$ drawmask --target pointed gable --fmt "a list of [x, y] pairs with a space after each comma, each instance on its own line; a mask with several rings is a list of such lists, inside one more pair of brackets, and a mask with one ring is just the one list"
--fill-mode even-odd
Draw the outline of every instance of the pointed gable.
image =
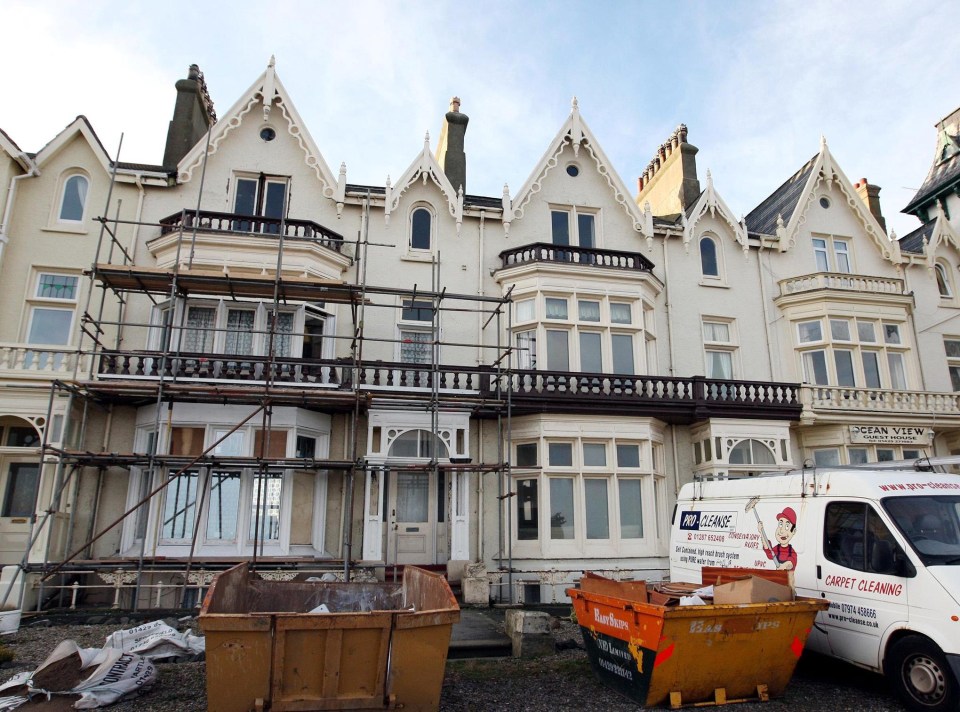
[[419, 179], [425, 184], [430, 180], [437, 186], [447, 201], [449, 212], [456, 222], [458, 236], [462, 225], [464, 196], [462, 189], [456, 191], [431, 151], [429, 132], [425, 136], [423, 149], [397, 181], [396, 185], [392, 185], [389, 176], [386, 182], [384, 212], [385, 221], [389, 224], [390, 216], [398, 207], [403, 195], [409, 187]]
[[960, 255], [960, 236], [946, 217], [941, 207], [936, 218], [927, 222], [898, 241], [901, 252], [911, 256], [922, 257], [931, 271], [935, 263], [938, 249], [942, 246], [950, 246]]
[[300, 116], [275, 70], [275, 60], [272, 56], [267, 68], [228, 111], [211, 127], [209, 134], [209, 148], [206, 134], [178, 163], [178, 182], [188, 183], [203, 163], [205, 153], [215, 154], [233, 130], [240, 126], [244, 117], [254, 111], [261, 112], [265, 121], [273, 117], [278, 111], [286, 125], [287, 132], [296, 139], [303, 154], [303, 161], [316, 175], [322, 186], [323, 195], [342, 205], [345, 186], [345, 169], [341, 168], [341, 180], [337, 179], [328, 166]]
[[733, 213], [714, 187], [711, 172], [707, 170], [707, 186], [691, 209], [688, 214], [680, 214], [684, 226], [682, 238], [684, 245], [688, 247], [695, 234], [697, 224], [706, 214], [718, 218], [726, 222], [729, 226], [736, 240], [744, 252], [748, 251], [747, 229], [743, 222], [736, 219]]
[[568, 144], [571, 148], [578, 157], [582, 148], [593, 161], [597, 171], [605, 180], [615, 201], [620, 205], [632, 222], [634, 230], [649, 240], [653, 238], [652, 215], [647, 211], [641, 211], [631, 198], [629, 192], [586, 123], [580, 115], [577, 99], [574, 97], [570, 114], [558, 132], [526, 182], [517, 193], [508, 209], [508, 188], [504, 189], [504, 210], [503, 219], [505, 230], [509, 230], [509, 225], [513, 220], [522, 218], [527, 204], [542, 189], [544, 180], [550, 171], [557, 167], [559, 157]]
[[940, 121], [937, 125], [938, 132], [937, 143], [933, 162], [923, 183], [909, 204], [903, 209], [903, 213], [916, 214], [926, 207], [960, 182], [960, 107], [949, 116]]
[[69, 124], [38, 152], [34, 160], [37, 167], [41, 168], [71, 142], [78, 135], [84, 139], [94, 154], [98, 162], [106, 173], [110, 173], [112, 168], [112, 162], [106, 150], [89, 122], [84, 115], [80, 115]]
[[830, 152], [825, 138], [821, 137], [820, 151], [775, 192], [748, 214], [745, 220], [749, 231], [756, 234], [776, 237], [781, 252], [785, 252], [795, 245], [798, 233], [806, 221], [806, 215], [817, 194], [818, 187], [822, 184], [834, 187], [839, 191], [867, 234], [874, 242], [883, 258], [895, 263], [900, 261], [898, 244], [887, 237], [883, 229], [858, 195]]

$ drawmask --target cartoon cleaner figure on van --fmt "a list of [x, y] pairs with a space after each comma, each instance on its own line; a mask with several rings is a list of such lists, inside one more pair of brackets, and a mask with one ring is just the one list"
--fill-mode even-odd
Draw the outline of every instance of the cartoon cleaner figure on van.
[[774, 561], [776, 568], [787, 570], [795, 570], [797, 563], [797, 553], [790, 543], [796, 532], [796, 523], [797, 519], [795, 511], [790, 507], [785, 507], [777, 516], [777, 527], [775, 533], [775, 537], [778, 543], [771, 547], [770, 542], [765, 533], [762, 522], [757, 521], [764, 552], [768, 558]]

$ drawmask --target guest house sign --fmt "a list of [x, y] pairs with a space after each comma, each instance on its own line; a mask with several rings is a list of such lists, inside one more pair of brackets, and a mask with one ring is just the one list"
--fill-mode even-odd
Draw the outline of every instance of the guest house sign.
[[931, 429], [922, 427], [897, 425], [850, 425], [850, 440], [852, 444], [892, 444], [926, 446], [930, 444], [933, 434]]

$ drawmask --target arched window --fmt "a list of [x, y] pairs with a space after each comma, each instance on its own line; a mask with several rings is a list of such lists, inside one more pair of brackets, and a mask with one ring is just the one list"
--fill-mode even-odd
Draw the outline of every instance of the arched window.
[[411, 218], [411, 227], [410, 248], [416, 250], [431, 250], [432, 217], [431, 213], [428, 209], [421, 207], [417, 207], [413, 212]]
[[702, 274], [706, 277], [720, 277], [717, 245], [713, 238], [709, 237], [703, 237], [700, 241], [700, 250]]
[[422, 458], [433, 457], [440, 459], [446, 459], [448, 455], [447, 447], [440, 437], [427, 430], [418, 429], [407, 431], [398, 436], [389, 447], [388, 457], [418, 457]]
[[75, 174], [70, 176], [64, 181], [58, 216], [60, 222], [82, 222], [84, 215], [89, 182], [85, 175]]
[[736, 444], [729, 452], [729, 464], [747, 464], [776, 465], [776, 460], [774, 454], [768, 446], [759, 440], [753, 439], [745, 439]]
[[938, 262], [935, 265], [935, 272], [937, 283], [939, 293], [941, 297], [948, 298], [952, 298], [952, 287], [949, 273], [946, 266], [942, 263]]

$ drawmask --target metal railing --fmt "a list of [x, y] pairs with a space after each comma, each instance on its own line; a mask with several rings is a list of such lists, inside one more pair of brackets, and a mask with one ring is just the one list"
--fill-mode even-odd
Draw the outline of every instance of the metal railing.
[[585, 265], [628, 270], [651, 271], [655, 265], [641, 253], [538, 242], [500, 252], [503, 268], [527, 263], [544, 262]]
[[338, 252], [342, 252], [343, 236], [317, 223], [307, 220], [274, 218], [259, 216], [251, 216], [202, 210], [185, 210], [160, 219], [161, 236], [181, 230], [187, 231], [195, 228], [200, 232], [254, 234], [268, 236], [280, 236], [282, 230], [283, 237], [287, 239], [311, 241]]

